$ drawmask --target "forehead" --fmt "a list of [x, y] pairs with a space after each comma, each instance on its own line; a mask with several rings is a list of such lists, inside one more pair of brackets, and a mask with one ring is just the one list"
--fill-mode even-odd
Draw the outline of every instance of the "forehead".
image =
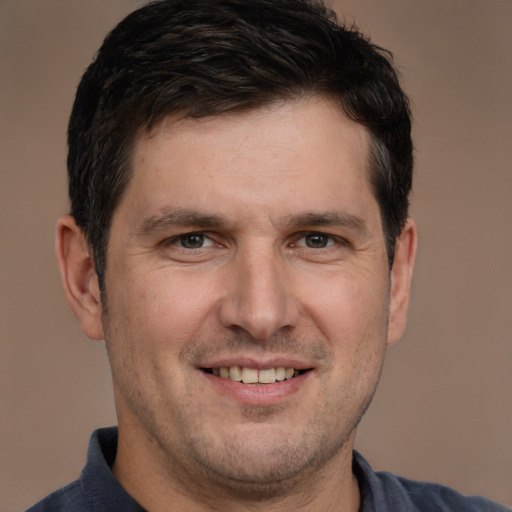
[[280, 215], [295, 214], [301, 206], [303, 211], [321, 209], [324, 202], [331, 210], [344, 203], [354, 209], [367, 208], [368, 196], [373, 196], [368, 176], [369, 148], [369, 135], [364, 127], [348, 119], [339, 106], [333, 101], [322, 97], [305, 100], [280, 103], [244, 113], [226, 114], [204, 119], [174, 119], [170, 116], [149, 132], [142, 133], [136, 141], [133, 154], [133, 174], [122, 202], [131, 201], [133, 207], [153, 210], [174, 208], [193, 208], [202, 210], [229, 210], [229, 205], [247, 204], [251, 213], [265, 210], [267, 215]]

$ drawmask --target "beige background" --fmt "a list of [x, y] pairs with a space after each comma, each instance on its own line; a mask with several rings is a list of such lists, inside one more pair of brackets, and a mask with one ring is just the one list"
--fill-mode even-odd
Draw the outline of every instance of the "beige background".
[[[512, 0], [348, 0], [334, 3], [377, 42], [392, 49], [414, 106], [417, 165], [413, 212], [419, 224], [421, 242], [408, 329], [402, 341], [391, 349], [378, 394], [359, 431], [358, 447], [377, 469], [386, 469], [415, 478], [444, 482], [466, 493], [484, 494], [508, 505], [512, 504], [512, 164]], [[77, 82], [109, 27], [140, 3], [134, 0], [0, 0], [0, 167], [1, 290], [0, 417], [0, 512], [20, 510], [78, 475], [92, 428], [115, 423], [109, 373], [102, 344], [87, 341], [80, 333], [63, 298], [53, 254], [53, 231], [56, 218], [67, 211], [65, 172], [65, 128]]]

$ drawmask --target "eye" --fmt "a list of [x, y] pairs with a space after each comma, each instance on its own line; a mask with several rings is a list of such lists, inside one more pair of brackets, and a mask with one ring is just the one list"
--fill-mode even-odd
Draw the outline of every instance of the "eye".
[[201, 233], [192, 232], [192, 233], [183, 234], [176, 237], [173, 240], [174, 243], [186, 249], [200, 249], [206, 247], [213, 246], [214, 244], [212, 240], [207, 236]]
[[336, 243], [333, 237], [324, 233], [316, 232], [306, 234], [299, 239], [295, 245], [301, 247], [306, 247], [314, 249], [320, 249], [328, 247], [333, 245]]

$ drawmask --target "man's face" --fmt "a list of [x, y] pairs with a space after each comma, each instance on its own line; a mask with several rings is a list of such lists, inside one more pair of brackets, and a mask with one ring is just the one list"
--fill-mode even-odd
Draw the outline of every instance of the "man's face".
[[113, 217], [107, 257], [106, 300], [103, 327], [112, 365], [121, 436], [128, 431], [159, 464], [184, 468], [184, 474], [216, 479], [261, 482], [298, 477], [336, 459], [371, 399], [380, 373], [388, 337], [390, 278], [379, 208], [368, 181], [368, 136], [363, 127], [348, 120], [334, 103], [322, 98], [299, 102], [284, 103], [267, 109], [200, 120], [167, 121], [137, 140], [133, 158], [134, 175]]

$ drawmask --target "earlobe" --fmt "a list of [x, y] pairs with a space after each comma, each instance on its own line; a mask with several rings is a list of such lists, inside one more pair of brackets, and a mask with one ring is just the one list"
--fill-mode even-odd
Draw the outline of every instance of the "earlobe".
[[87, 337], [98, 340], [103, 339], [101, 296], [97, 276], [94, 265], [84, 233], [77, 225], [72, 215], [65, 215], [58, 220], [56, 230], [56, 242], [55, 249], [63, 285], [67, 299], [79, 323], [82, 330]]
[[388, 338], [387, 343], [391, 344], [397, 341], [402, 335], [406, 325], [409, 302], [410, 290], [417, 246], [417, 230], [415, 222], [409, 218], [396, 243], [394, 261], [391, 277], [389, 312]]

